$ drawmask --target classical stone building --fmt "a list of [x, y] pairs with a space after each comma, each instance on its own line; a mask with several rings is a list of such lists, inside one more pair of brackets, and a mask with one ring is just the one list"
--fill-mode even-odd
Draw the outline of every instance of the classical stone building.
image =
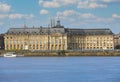
[[110, 29], [70, 29], [68, 36], [68, 42], [69, 40], [68, 44], [69, 42], [68, 46], [70, 46], [67, 48], [74, 49], [83, 49], [88, 50], [90, 49], [95, 50], [102, 49], [100, 50], [105, 49], [103, 50], [110, 49], [114, 49], [114, 43], [113, 34]]
[[115, 34], [114, 37], [114, 43], [115, 49], [120, 49], [120, 34]]
[[4, 34], [0, 34], [0, 50], [3, 50], [4, 48]]
[[30, 28], [26, 28], [26, 26], [23, 27], [25, 28], [10, 28], [7, 33], [6, 33], [4, 38], [5, 46], [5, 50], [87, 50], [91, 49], [95, 50], [102, 49], [114, 49], [114, 40], [112, 31], [109, 29], [82, 29], [68, 28], [64, 28], [64, 26], [61, 26], [60, 22], [58, 19], [56, 26], [52, 25], [49, 27]]

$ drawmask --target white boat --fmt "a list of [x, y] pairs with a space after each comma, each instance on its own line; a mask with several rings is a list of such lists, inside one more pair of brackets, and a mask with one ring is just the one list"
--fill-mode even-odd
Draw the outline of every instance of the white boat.
[[13, 52], [8, 52], [4, 54], [4, 57], [16, 57], [16, 54]]

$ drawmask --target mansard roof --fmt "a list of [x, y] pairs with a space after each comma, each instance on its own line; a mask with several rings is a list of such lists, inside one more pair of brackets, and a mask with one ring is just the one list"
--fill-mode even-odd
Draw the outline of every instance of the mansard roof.
[[8, 34], [42, 34], [55, 33], [59, 32], [60, 33], [65, 33], [65, 32], [64, 28], [51, 28], [42, 27], [38, 28], [10, 28], [7, 33]]
[[47, 34], [48, 33], [48, 29], [47, 28], [43, 28], [41, 27], [39, 28], [10, 28], [7, 33], [8, 34]]
[[65, 33], [65, 29], [63, 28], [50, 28], [50, 33], [58, 33], [56, 32], [61, 33]]
[[68, 32], [68, 34], [74, 34], [87, 35], [108, 35], [109, 33], [109, 35], [112, 34], [113, 34], [111, 30], [107, 28], [99, 29], [76, 29], [70, 28], [72, 29], [66, 29], [66, 32]]
[[84, 30], [85, 34], [94, 35], [108, 35], [113, 34], [111, 30], [107, 28], [103, 28], [105, 29], [86, 29]]
[[79, 34], [83, 35], [84, 33], [84, 31], [80, 29], [68, 28], [67, 28], [64, 30], [68, 33], [66, 34]]
[[53, 28], [42, 27], [38, 28], [10, 28], [7, 33], [8, 34], [46, 34], [51, 33], [49, 34], [58, 33], [56, 32], [64, 34], [64, 33], [71, 34], [77, 35], [75, 34], [84, 35], [109, 35], [113, 34], [111, 30], [107, 28], [101, 29], [82, 29], [68, 28]]

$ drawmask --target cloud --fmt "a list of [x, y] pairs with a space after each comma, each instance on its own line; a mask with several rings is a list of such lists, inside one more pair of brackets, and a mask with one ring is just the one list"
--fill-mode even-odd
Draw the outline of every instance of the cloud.
[[114, 2], [118, 2], [120, 0], [102, 0], [102, 1], [107, 3]]
[[82, 25], [85, 24], [88, 26], [92, 25], [90, 24], [94, 25], [99, 24], [97, 25], [104, 24], [109, 24], [118, 23], [119, 21], [118, 22], [119, 19], [117, 18], [120, 18], [120, 15], [114, 14], [110, 17], [105, 17], [107, 18], [103, 17], [99, 17], [91, 13], [84, 13], [78, 12], [74, 10], [66, 10], [62, 12], [57, 12], [56, 17], [57, 18], [58, 16], [61, 20], [66, 21], [70, 23], [70, 25], [74, 23], [80, 26], [82, 23]]
[[55, 0], [51, 1], [47, 1], [39, 0], [39, 4], [43, 6], [44, 7], [52, 7], [52, 8], [56, 7], [60, 7], [59, 3]]
[[84, 18], [87, 19], [92, 18], [96, 18], [96, 16], [90, 13], [83, 13], [83, 14], [79, 12], [72, 10], [66, 10], [62, 12], [57, 12], [57, 16], [59, 16], [61, 18], [66, 18], [66, 17], [70, 18], [74, 18], [74, 17], [78, 19]]
[[0, 19], [2, 19], [8, 17], [8, 15], [6, 14], [0, 14]]
[[42, 5], [45, 7], [52, 7], [52, 8], [56, 7], [60, 7], [59, 3], [55, 2], [47, 2]]
[[115, 2], [120, 2], [119, 0], [51, 0], [47, 1], [43, 0], [39, 0], [39, 5], [44, 7], [47, 8], [56, 8], [66, 6], [72, 6], [70, 5], [74, 6], [73, 5], [77, 7], [78, 8], [90, 9], [93, 8], [106, 8], [108, 5], [108, 3]]
[[20, 19], [24, 16], [21, 14], [10, 14], [7, 16], [11, 19]]
[[39, 0], [39, 4], [42, 4], [44, 1], [43, 0]]
[[43, 9], [40, 11], [40, 14], [48, 14], [49, 12], [47, 10]]
[[7, 4], [4, 3], [0, 3], [0, 12], [6, 12], [10, 11], [11, 6]]
[[66, 10], [62, 12], [57, 12], [57, 16], [68, 16], [72, 15], [79, 14], [79, 13], [73, 10]]
[[[119, 0], [83, 0], [83, 1], [87, 1], [99, 3], [103, 3], [103, 2], [107, 3], [116, 2], [120, 2]], [[81, 0], [81, 1], [82, 1], [82, 0]]]
[[120, 15], [116, 14], [112, 14], [112, 17], [115, 18], [120, 18]]
[[109, 23], [113, 23], [111, 22], [115, 21], [112, 17], [106, 18], [99, 17], [94, 21], [98, 22]]
[[0, 19], [8, 18], [11, 19], [20, 19], [25, 18], [26, 19], [33, 18], [35, 16], [32, 14], [28, 14], [30, 15], [24, 14], [15, 13], [11, 14], [0, 14]]
[[8, 17], [10, 19], [23, 19], [21, 18], [29, 19], [34, 17], [34, 15], [32, 14], [27, 15], [29, 14], [22, 14], [16, 13], [14, 14], [9, 14]]
[[24, 15], [24, 18], [29, 19], [36, 17], [32, 14], [26, 15], [28, 14]]
[[2, 22], [0, 22], [0, 26], [1, 26], [5, 23]]
[[85, 13], [80, 15], [82, 16], [80, 17], [85, 18], [96, 18], [96, 16], [90, 13]]
[[108, 6], [104, 4], [99, 4], [95, 2], [83, 1], [85, 2], [80, 1], [82, 2], [79, 2], [77, 8], [82, 8], [86, 9], [95, 8], [104, 8]]
[[76, 4], [78, 0], [58, 0], [58, 3], [62, 4], [60, 5], [62, 6], [74, 4]]
[[76, 4], [77, 0], [55, 0], [47, 1], [39, 0], [39, 5], [40, 5], [47, 8], [56, 8], [68, 5], [75, 4]]

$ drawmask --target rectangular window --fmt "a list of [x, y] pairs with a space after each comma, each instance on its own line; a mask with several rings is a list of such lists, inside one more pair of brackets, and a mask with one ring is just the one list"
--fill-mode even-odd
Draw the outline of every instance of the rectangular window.
[[12, 44], [12, 41], [10, 39], [10, 44]]
[[14, 45], [15, 44], [18, 42], [14, 41]]
[[55, 43], [56, 44], [58, 44], [58, 40], [56, 38]]
[[40, 40], [40, 45], [42, 45], [42, 40]]
[[7, 50], [8, 49], [8, 45], [6, 45]]
[[37, 44], [36, 49], [38, 49], [38, 45]]
[[19, 49], [19, 45], [17, 45], [17, 49]]
[[40, 48], [42, 48], [42, 45], [40, 45]]
[[12, 49], [12, 45], [10, 45], [10, 49]]
[[14, 49], [16, 49], [16, 45], [14, 45]]

